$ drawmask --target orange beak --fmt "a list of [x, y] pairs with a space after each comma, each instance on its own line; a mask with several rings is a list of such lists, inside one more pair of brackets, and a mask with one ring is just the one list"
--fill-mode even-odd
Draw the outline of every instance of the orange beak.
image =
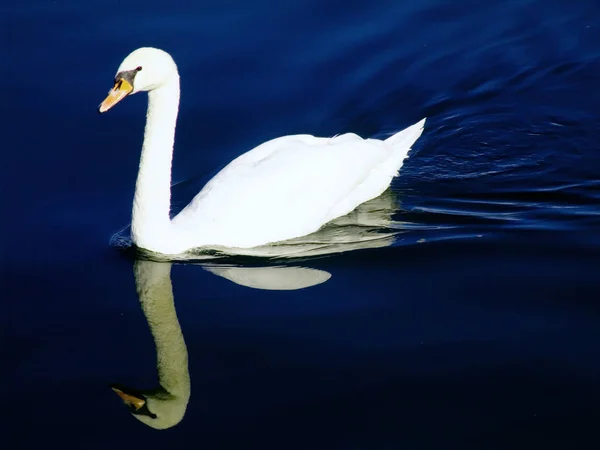
[[126, 405], [133, 407], [136, 410], [138, 410], [144, 406], [146, 402], [145, 400], [136, 396], [123, 392], [122, 390], [112, 386], [112, 389], [123, 401]]
[[110, 109], [122, 100], [133, 91], [133, 87], [128, 81], [123, 78], [119, 78], [115, 83], [113, 88], [109, 91], [108, 95], [104, 101], [100, 104], [98, 109], [99, 113], [104, 113]]

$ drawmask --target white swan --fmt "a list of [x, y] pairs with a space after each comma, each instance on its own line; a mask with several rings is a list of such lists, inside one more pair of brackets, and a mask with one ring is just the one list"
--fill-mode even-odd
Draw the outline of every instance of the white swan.
[[131, 233], [134, 244], [141, 248], [159, 253], [176, 255], [202, 247], [250, 248], [295, 238], [312, 233], [335, 218], [345, 215], [362, 203], [384, 192], [398, 172], [411, 147], [422, 133], [425, 119], [383, 140], [364, 139], [352, 133], [322, 139], [311, 135], [291, 135], [272, 139], [237, 157], [212, 178], [184, 209], [171, 220], [170, 213], [171, 166], [180, 92], [177, 66], [168, 53], [154, 48], [140, 48], [127, 55], [117, 71], [114, 87], [98, 109], [103, 114], [128, 95], [143, 91], [149, 91], [147, 118], [132, 211]]

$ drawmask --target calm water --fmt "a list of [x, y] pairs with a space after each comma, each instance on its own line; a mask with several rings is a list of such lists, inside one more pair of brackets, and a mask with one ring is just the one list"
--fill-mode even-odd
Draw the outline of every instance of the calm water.
[[[435, 449], [593, 448], [599, 419], [600, 271], [600, 95], [600, 3], [590, 0], [394, 1], [239, 0], [202, 2], [34, 0], [0, 5], [3, 94], [2, 210], [2, 312], [0, 316], [0, 424], [3, 448], [30, 449], [59, 443], [64, 449], [198, 448], [273, 449]], [[425, 132], [384, 199], [380, 212], [398, 235], [355, 248], [331, 245], [335, 232], [320, 236], [330, 254], [287, 260], [248, 258], [172, 266], [145, 261], [135, 263], [134, 253], [117, 248], [112, 236], [128, 225], [145, 116], [146, 96], [135, 96], [102, 117], [95, 113], [122, 59], [135, 48], [150, 45], [171, 52], [182, 75], [182, 98], [173, 170], [175, 210], [183, 206], [216, 171], [234, 157], [268, 139], [297, 132], [328, 136], [347, 131], [380, 138], [428, 116]], [[141, 390], [153, 389], [168, 376], [176, 377], [176, 395], [155, 408], [162, 418], [185, 414], [178, 425], [160, 432], [134, 419], [109, 386], [113, 383]], [[340, 228], [350, 241], [372, 231], [356, 226], [358, 214]], [[137, 289], [161, 290], [153, 298], [138, 296]]]

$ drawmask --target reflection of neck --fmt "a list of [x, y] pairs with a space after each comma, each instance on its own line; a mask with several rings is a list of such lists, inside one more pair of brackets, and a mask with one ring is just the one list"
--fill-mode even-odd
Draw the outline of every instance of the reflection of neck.
[[173, 396], [178, 397], [186, 403], [190, 396], [190, 378], [188, 368], [188, 356], [186, 346], [176, 313], [170, 276], [171, 264], [146, 261], [136, 261], [134, 268], [136, 286], [142, 309], [145, 315], [155, 342], [157, 357], [157, 364], [160, 386]]
[[148, 107], [143, 146], [140, 161], [133, 205], [131, 230], [133, 240], [138, 247], [159, 251], [169, 242], [170, 226], [171, 167], [180, 94], [178, 77], [168, 83], [148, 93]]

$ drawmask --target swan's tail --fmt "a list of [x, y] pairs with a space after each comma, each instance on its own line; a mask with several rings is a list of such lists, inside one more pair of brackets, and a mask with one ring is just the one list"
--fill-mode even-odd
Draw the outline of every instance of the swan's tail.
[[423, 131], [426, 118], [424, 118], [417, 123], [412, 125], [389, 137], [384, 141], [387, 143], [395, 147], [399, 147], [400, 146], [410, 148], [416, 141], [421, 135]]
[[392, 156], [386, 163], [386, 170], [391, 172], [392, 177], [398, 176], [401, 167], [413, 145], [421, 135], [423, 131], [426, 118], [423, 118], [421, 121], [406, 128], [384, 140], [385, 143], [390, 144], [393, 148]]

